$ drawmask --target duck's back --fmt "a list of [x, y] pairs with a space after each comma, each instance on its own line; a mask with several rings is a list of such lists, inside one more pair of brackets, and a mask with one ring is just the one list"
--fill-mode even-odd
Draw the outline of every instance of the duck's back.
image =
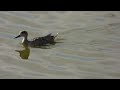
[[31, 41], [29, 42], [31, 47], [32, 45], [33, 47], [38, 46], [44, 46], [48, 44], [54, 44], [55, 42], [55, 36], [53, 36], [50, 34], [47, 35], [43, 37], [39, 37], [35, 38]]

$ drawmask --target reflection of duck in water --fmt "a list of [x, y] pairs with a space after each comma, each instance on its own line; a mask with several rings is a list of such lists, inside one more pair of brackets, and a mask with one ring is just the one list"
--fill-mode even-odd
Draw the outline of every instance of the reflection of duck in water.
[[45, 46], [49, 44], [55, 44], [55, 38], [56, 38], [58, 34], [58, 32], [56, 36], [51, 36], [53, 35], [49, 34], [43, 37], [38, 37], [32, 40], [33, 41], [28, 41], [27, 36], [28, 38], [28, 34], [27, 31], [24, 31], [20, 32], [18, 36], [14, 38], [23, 37], [22, 43], [23, 45], [27, 45], [31, 47], [34, 47]]
[[19, 52], [21, 58], [24, 59], [28, 59], [28, 58], [30, 54], [30, 49], [26, 46], [23, 47], [26, 49], [22, 50], [16, 50], [14, 51]]

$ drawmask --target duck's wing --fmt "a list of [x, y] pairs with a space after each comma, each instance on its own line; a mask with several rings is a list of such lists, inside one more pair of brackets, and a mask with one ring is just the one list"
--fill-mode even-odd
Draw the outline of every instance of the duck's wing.
[[32, 41], [30, 41], [31, 46], [42, 46], [47, 44], [47, 41], [42, 37], [36, 37], [38, 38], [33, 38]]
[[35, 46], [39, 45], [40, 46], [50, 44], [54, 44], [55, 42], [55, 40], [54, 40], [57, 35], [55, 36], [54, 37], [51, 33], [47, 35], [46, 36], [33, 38], [31, 42], [33, 46], [34, 45]]
[[43, 37], [46, 38], [50, 38], [51, 37], [55, 39], [58, 35], [58, 32], [56, 35], [52, 35], [52, 33], [49, 34]]

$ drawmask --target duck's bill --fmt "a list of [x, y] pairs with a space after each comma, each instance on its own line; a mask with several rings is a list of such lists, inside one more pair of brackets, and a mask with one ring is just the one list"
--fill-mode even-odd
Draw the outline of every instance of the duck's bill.
[[15, 39], [20, 37], [20, 35], [19, 35], [15, 37]]

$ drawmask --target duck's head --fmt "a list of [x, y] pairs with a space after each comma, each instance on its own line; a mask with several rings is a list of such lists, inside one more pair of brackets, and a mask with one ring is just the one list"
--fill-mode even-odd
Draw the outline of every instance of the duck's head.
[[28, 35], [27, 31], [20, 31], [19, 35], [14, 38], [24, 37], [27, 37]]

